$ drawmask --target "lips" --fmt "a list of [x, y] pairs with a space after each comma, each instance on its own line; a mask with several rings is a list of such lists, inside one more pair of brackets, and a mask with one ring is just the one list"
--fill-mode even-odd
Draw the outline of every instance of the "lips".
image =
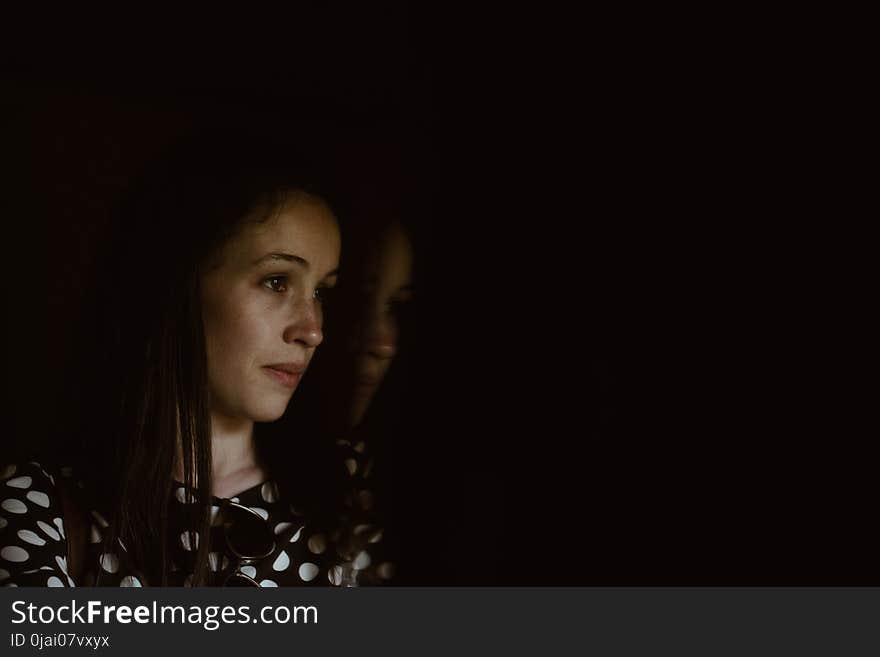
[[277, 364], [267, 365], [266, 367], [284, 372], [291, 374], [297, 374], [301, 375], [305, 369], [305, 365], [297, 363], [281, 363]]
[[268, 366], [264, 366], [264, 370], [277, 381], [286, 387], [295, 388], [300, 380], [306, 366], [292, 363], [285, 363], [283, 364], [277, 364]]
[[355, 386], [360, 387], [375, 387], [379, 383], [380, 377], [366, 373], [362, 373], [355, 376], [354, 382]]

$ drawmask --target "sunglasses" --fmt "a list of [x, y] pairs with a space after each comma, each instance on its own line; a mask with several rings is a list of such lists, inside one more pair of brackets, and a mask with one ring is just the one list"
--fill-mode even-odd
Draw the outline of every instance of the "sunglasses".
[[232, 558], [230, 566], [220, 574], [221, 585], [227, 587], [233, 586], [256, 587], [260, 586], [256, 580], [241, 572], [240, 568], [260, 560], [270, 555], [276, 547], [274, 536], [269, 526], [259, 514], [244, 506], [226, 499], [221, 504], [219, 512], [220, 523], [223, 529], [226, 549]]

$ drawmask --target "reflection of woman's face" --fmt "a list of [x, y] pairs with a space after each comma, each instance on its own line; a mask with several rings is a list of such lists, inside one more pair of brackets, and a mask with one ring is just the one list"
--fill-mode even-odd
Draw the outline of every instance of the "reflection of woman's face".
[[363, 328], [357, 336], [355, 347], [355, 387], [350, 424], [355, 425], [361, 421], [388, 369], [397, 352], [398, 330], [398, 311], [400, 306], [410, 300], [411, 296], [413, 255], [410, 241], [400, 227], [394, 225], [382, 235], [368, 262], [365, 279], [366, 305]]
[[[321, 289], [335, 285], [340, 252], [340, 237], [336, 219], [323, 202], [302, 192], [290, 192], [280, 210], [263, 223], [246, 222], [243, 229], [220, 250], [216, 264], [202, 274], [201, 290], [212, 414], [263, 422], [276, 421], [284, 412], [298, 382], [322, 339]], [[279, 371], [279, 367], [291, 370], [290, 374]]]

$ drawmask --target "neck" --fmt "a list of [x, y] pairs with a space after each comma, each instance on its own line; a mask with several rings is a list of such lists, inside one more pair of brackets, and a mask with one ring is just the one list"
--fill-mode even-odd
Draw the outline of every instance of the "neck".
[[[254, 436], [254, 424], [252, 420], [227, 417], [211, 411], [212, 479], [215, 483], [229, 479], [245, 473], [263, 473], [257, 458]], [[179, 480], [183, 481], [182, 455], [179, 447], [173, 475]]]
[[214, 480], [219, 480], [246, 469], [250, 470], [258, 467], [253, 433], [254, 425], [253, 421], [239, 418], [234, 419], [225, 417], [212, 413], [212, 476]]

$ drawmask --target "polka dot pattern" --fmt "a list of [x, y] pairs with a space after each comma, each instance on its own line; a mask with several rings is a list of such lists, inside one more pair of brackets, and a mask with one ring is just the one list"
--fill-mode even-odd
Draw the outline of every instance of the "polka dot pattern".
[[272, 565], [273, 570], [277, 571], [281, 571], [285, 570], [289, 567], [290, 563], [290, 559], [285, 551], [281, 551], [275, 561]]
[[293, 523], [287, 522], [279, 522], [274, 529], [274, 532], [276, 536], [283, 533], [293, 526]]
[[54, 518], [53, 522], [57, 528], [59, 533], [62, 538], [65, 538], [65, 535], [63, 526], [63, 522], [61, 518]]
[[42, 532], [50, 538], [55, 541], [61, 540], [61, 537], [54, 527], [42, 521], [37, 521], [37, 525]]
[[109, 573], [116, 573], [119, 567], [119, 559], [114, 553], [106, 553], [101, 556], [100, 561], [101, 568]]
[[6, 561], [14, 563], [21, 563], [27, 561], [29, 558], [29, 553], [23, 548], [16, 546], [5, 546], [0, 551], [0, 557]]
[[25, 514], [28, 510], [26, 505], [20, 500], [12, 498], [4, 499], [0, 504], [0, 508], [5, 511], [15, 514]]
[[31, 530], [19, 530], [17, 533], [18, 538], [26, 543], [37, 546], [41, 546], [46, 544], [46, 541]]
[[44, 508], [48, 508], [50, 504], [49, 497], [45, 493], [38, 491], [29, 491], [26, 496], [28, 500]]
[[298, 574], [303, 581], [308, 582], [314, 579], [317, 575], [319, 571], [318, 566], [315, 564], [310, 562], [306, 562], [301, 564], [298, 570]]
[[371, 563], [371, 558], [368, 552], [364, 550], [359, 553], [355, 559], [353, 563], [354, 568], [358, 570], [363, 570], [367, 568]]
[[[273, 551], [263, 559], [239, 564], [227, 547], [220, 509], [225, 500], [213, 496], [210, 506], [210, 536], [200, 537], [198, 532], [189, 533], [196, 493], [178, 481], [172, 488], [169, 512], [169, 554], [168, 583], [173, 586], [192, 586], [200, 538], [208, 541], [210, 548], [204, 580], [216, 586], [237, 566], [237, 571], [265, 587], [294, 586], [351, 586], [356, 575], [359, 584], [369, 571], [376, 571], [375, 580], [390, 579], [393, 564], [382, 558], [380, 567], [372, 566], [374, 545], [383, 535], [371, 516], [357, 513], [373, 507], [373, 494], [363, 485], [349, 493], [351, 514], [343, 519], [350, 529], [342, 534], [356, 539], [356, 550], [339, 548], [340, 531], [319, 530], [309, 524], [308, 504], [286, 497], [285, 490], [272, 480], [264, 481], [229, 498], [253, 510], [267, 525], [275, 542]], [[67, 570], [67, 547], [62, 508], [55, 483], [62, 476], [72, 486], [81, 484], [69, 467], [56, 471], [33, 462], [3, 466], [0, 486], [0, 580], [3, 585], [63, 587], [85, 585], [140, 587], [151, 585], [133, 565], [122, 539], [114, 550], [103, 543], [110, 526], [108, 509], [87, 508], [85, 571], [75, 580]], [[354, 485], [363, 481], [364, 469], [361, 464], [366, 445], [342, 441], [340, 457]]]
[[[307, 583], [299, 574], [300, 566], [306, 561], [317, 567], [324, 577], [333, 564], [331, 559], [319, 559], [312, 553], [308, 552], [307, 541], [312, 535], [297, 515], [298, 509], [287, 500], [276, 482], [264, 482], [237, 495], [240, 503], [250, 509], [267, 523], [275, 539], [275, 548], [271, 554], [255, 564], [247, 563], [238, 566], [236, 571], [259, 582], [270, 582], [278, 586], [303, 585]], [[226, 538], [220, 511], [223, 500], [215, 497], [211, 510], [211, 541], [212, 551], [208, 556], [208, 569], [213, 575], [215, 583], [221, 583], [229, 575], [232, 554], [225, 555]], [[181, 531], [178, 535], [178, 545], [173, 556], [175, 563], [181, 563], [181, 572], [170, 579], [180, 582], [191, 570], [195, 562], [195, 548], [186, 550], [186, 538], [180, 538], [185, 532]], [[175, 504], [182, 510], [186, 503], [181, 501], [185, 495], [173, 496]], [[312, 542], [313, 547], [327, 541], [326, 536], [322, 535]], [[318, 582], [316, 574], [313, 578], [308, 568], [304, 571], [310, 578], [308, 584]]]
[[324, 552], [326, 548], [326, 540], [323, 534], [315, 534], [308, 539], [307, 544], [309, 551], [314, 554], [320, 554]]
[[278, 485], [274, 482], [266, 482], [261, 487], [261, 495], [263, 500], [268, 503], [275, 503], [278, 499]]

